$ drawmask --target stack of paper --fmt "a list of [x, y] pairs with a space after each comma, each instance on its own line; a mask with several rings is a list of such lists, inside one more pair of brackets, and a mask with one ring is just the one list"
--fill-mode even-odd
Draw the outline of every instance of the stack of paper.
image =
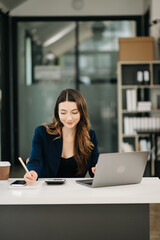
[[140, 101], [139, 103], [138, 101], [137, 107], [137, 111], [151, 111], [151, 107], [152, 103], [149, 101]]
[[129, 135], [135, 135], [137, 131], [160, 131], [160, 117], [124, 117], [124, 134]]

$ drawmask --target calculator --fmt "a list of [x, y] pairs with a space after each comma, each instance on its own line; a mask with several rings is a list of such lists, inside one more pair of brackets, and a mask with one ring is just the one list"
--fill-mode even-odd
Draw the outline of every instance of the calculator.
[[49, 185], [53, 185], [56, 184], [54, 185], [59, 184], [64, 184], [66, 181], [66, 179], [58, 178], [48, 178], [50, 179], [46, 179], [45, 182]]

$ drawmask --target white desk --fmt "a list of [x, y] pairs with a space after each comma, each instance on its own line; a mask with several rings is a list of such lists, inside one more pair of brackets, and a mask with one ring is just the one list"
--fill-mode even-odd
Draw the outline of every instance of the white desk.
[[128, 185], [108, 187], [96, 188], [92, 188], [81, 185], [76, 183], [74, 179], [67, 179], [66, 183], [62, 185], [47, 185], [43, 180], [39, 180], [39, 182], [43, 182], [41, 186], [37, 187], [10, 188], [10, 183], [16, 179], [10, 179], [7, 181], [0, 181], [0, 205], [9, 205], [40, 204], [131, 204], [160, 203], [160, 180], [157, 178], [143, 178], [141, 184]]
[[[144, 178], [140, 184], [99, 188], [92, 189], [76, 183], [74, 179], [67, 179], [66, 183], [62, 185], [46, 185], [44, 182], [40, 187], [34, 188], [10, 188], [10, 183], [15, 179], [10, 179], [7, 181], [0, 181], [0, 228], [1, 236], [5, 236], [0, 240], [10, 240], [13, 236], [17, 239], [27, 240], [29, 235], [24, 233], [27, 231], [31, 235], [34, 240], [51, 239], [58, 240], [101, 239], [99, 240], [107, 239], [111, 240], [114, 239], [133, 240], [137, 239], [144, 240], [149, 240], [149, 203], [160, 203], [160, 182], [158, 178]], [[11, 231], [7, 231], [8, 227]], [[17, 225], [19, 226], [17, 231]]]

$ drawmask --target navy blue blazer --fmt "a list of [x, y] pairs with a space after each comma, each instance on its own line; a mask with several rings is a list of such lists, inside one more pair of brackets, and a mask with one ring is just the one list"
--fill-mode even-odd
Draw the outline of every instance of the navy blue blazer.
[[[52, 135], [47, 133], [46, 128], [42, 125], [43, 126], [38, 126], [35, 130], [33, 139], [32, 144], [32, 148], [29, 161], [27, 164], [28, 171], [33, 170], [37, 172], [39, 178], [53, 178], [57, 176], [58, 170], [60, 165], [61, 159], [63, 140], [63, 138], [54, 139], [59, 135]], [[98, 160], [99, 153], [98, 152], [98, 145], [96, 136], [95, 131], [91, 130], [89, 132], [91, 140], [91, 141], [94, 145], [95, 146], [91, 153], [88, 163], [88, 165], [85, 170], [83, 174], [75, 176], [78, 177], [85, 177], [85, 176], [88, 170], [90, 175], [92, 178], [94, 175], [92, 172], [91, 168], [95, 166]]]

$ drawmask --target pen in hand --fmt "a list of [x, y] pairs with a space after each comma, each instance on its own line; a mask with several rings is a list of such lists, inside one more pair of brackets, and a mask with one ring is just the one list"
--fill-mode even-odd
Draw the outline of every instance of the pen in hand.
[[18, 159], [27, 173], [31, 176], [31, 175], [23, 161], [21, 157], [18, 158]]

